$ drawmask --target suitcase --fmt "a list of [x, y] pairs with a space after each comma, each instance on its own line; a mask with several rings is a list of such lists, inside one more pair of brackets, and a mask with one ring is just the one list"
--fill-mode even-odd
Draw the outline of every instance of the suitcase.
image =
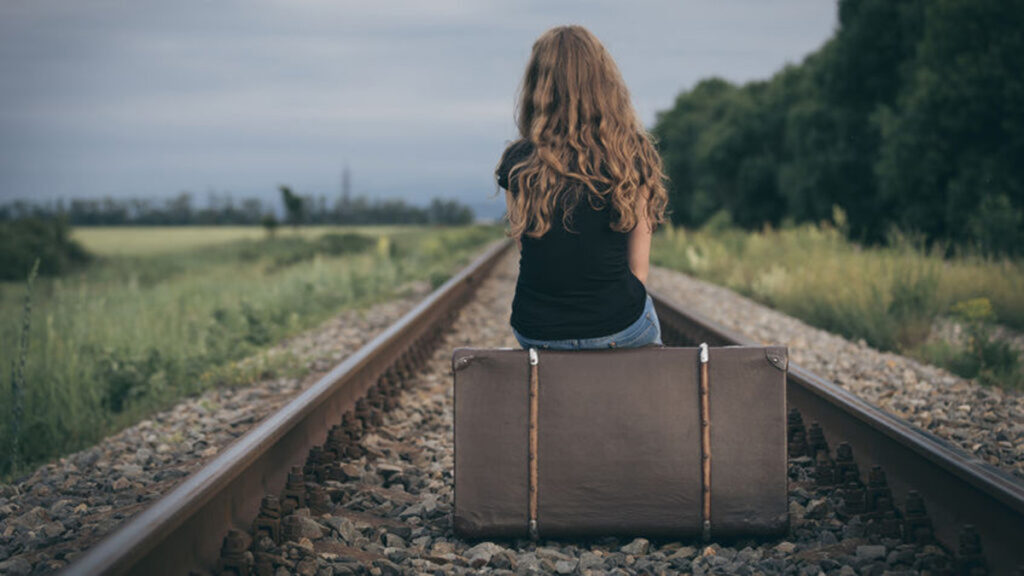
[[777, 536], [788, 531], [786, 412], [787, 347], [730, 346], [701, 347], [659, 347], [590, 351], [566, 351], [458, 348], [453, 352], [454, 396], [454, 531], [465, 539], [611, 536], [698, 537]]

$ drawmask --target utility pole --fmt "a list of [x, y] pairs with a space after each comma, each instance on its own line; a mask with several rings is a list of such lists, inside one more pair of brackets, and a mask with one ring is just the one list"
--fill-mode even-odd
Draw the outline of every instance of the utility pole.
[[342, 173], [341, 194], [342, 206], [348, 206], [351, 198], [351, 173], [347, 162]]

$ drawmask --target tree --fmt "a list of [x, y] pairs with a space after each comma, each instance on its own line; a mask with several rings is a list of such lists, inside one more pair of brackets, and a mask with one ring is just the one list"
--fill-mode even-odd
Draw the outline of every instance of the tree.
[[278, 227], [278, 220], [273, 214], [269, 213], [262, 216], [261, 220], [261, 224], [265, 229], [269, 238], [274, 238]]
[[825, 45], [798, 65], [788, 66], [767, 81], [736, 86], [717, 78], [705, 80], [678, 96], [672, 109], [659, 113], [654, 130], [666, 168], [674, 222], [698, 226], [723, 209], [731, 214], [737, 225], [752, 228], [787, 217], [797, 222], [827, 219], [837, 205], [848, 215], [848, 234], [858, 241], [883, 242], [891, 225], [923, 234], [927, 241], [966, 243], [993, 254], [1024, 252], [1024, 119], [1024, 75], [1019, 73], [1024, 44], [1024, 0], [839, 0], [839, 27]]
[[303, 198], [293, 193], [289, 186], [281, 185], [279, 189], [281, 193], [286, 212], [286, 219], [293, 227], [297, 227], [305, 220], [305, 204]]

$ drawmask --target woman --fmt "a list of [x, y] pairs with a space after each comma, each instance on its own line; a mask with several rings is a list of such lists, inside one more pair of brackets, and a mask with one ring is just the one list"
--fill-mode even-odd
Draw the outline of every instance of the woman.
[[520, 249], [520, 267], [510, 322], [517, 340], [524, 348], [569, 349], [600, 349], [661, 345], [660, 325], [646, 288], [652, 230], [663, 221], [667, 198], [660, 158], [631, 103], [629, 93], [612, 58], [593, 34], [581, 26], [560, 26], [547, 31], [534, 43], [517, 104], [517, 124], [521, 138], [507, 147], [496, 171], [499, 186], [506, 189], [508, 235], [517, 239]]

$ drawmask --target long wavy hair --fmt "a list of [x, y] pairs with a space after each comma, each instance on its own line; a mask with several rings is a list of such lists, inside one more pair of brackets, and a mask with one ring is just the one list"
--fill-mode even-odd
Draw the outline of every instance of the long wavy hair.
[[595, 210], [609, 206], [613, 209], [611, 227], [618, 232], [628, 232], [636, 226], [644, 212], [653, 230], [663, 221], [668, 200], [662, 163], [651, 136], [643, 126], [631, 102], [629, 92], [613, 59], [597, 38], [583, 26], [571, 25], [551, 28], [535, 41], [521, 85], [516, 108], [516, 121], [521, 138], [533, 143], [533, 152], [510, 168], [509, 183], [519, 192], [513, 196], [508, 207], [509, 237], [541, 237], [550, 229], [557, 202], [563, 196], [563, 224], [569, 229], [568, 218], [576, 204], [584, 195]]

